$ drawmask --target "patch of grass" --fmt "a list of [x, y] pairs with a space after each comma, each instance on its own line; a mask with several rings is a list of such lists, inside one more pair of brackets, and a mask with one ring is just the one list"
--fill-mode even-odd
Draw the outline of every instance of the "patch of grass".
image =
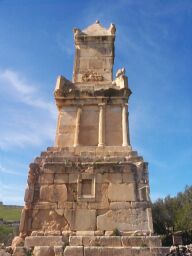
[[8, 245], [12, 242], [11, 241], [16, 233], [16, 231], [15, 227], [13, 227], [6, 225], [1, 225], [0, 228], [0, 243], [5, 243], [3, 244]]
[[20, 219], [20, 218], [22, 207], [18, 207], [16, 206], [14, 207], [10, 206], [0, 205], [0, 219], [2, 219], [8, 221], [19, 221]]
[[9, 226], [5, 225], [1, 225], [0, 228], [0, 233], [7, 235], [8, 235], [8, 234], [13, 232], [13, 228]]

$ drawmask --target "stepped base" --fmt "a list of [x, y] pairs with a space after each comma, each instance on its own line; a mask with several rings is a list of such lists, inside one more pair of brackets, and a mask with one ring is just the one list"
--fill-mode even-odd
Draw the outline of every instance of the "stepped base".
[[14, 254], [15, 256], [21, 255], [25, 256], [31, 247], [33, 250], [33, 255], [36, 256], [95, 256], [136, 256], [134, 255], [143, 256], [166, 256], [169, 252], [169, 247], [161, 247], [161, 239], [157, 236], [105, 236], [45, 236], [30, 236], [25, 238], [24, 247], [16, 247]]

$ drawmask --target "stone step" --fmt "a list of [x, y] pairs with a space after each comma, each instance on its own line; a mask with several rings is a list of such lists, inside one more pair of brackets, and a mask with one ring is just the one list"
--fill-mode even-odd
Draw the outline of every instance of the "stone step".
[[75, 154], [79, 154], [82, 152], [89, 152], [93, 154], [94, 153], [98, 154], [101, 153], [102, 155], [107, 153], [110, 154], [114, 152], [117, 153], [131, 154], [133, 156], [138, 156], [137, 151], [134, 151], [129, 148], [130, 147], [114, 146], [107, 146], [103, 147], [91, 146], [81, 146], [77, 147], [65, 147], [61, 148], [55, 147], [48, 147], [46, 151], [45, 149], [45, 152], [54, 153], [60, 152], [61, 153], [70, 152]]
[[60, 162], [64, 163], [75, 162], [92, 162], [96, 164], [109, 163], [113, 163], [134, 162], [143, 161], [143, 158], [141, 157], [133, 158], [119, 157], [115, 156], [105, 157], [89, 157], [91, 156], [83, 157], [66, 155], [64, 156], [65, 155], [61, 156], [48, 156], [44, 158], [42, 158], [40, 159], [46, 163], [51, 162]]
[[64, 250], [64, 256], [137, 256], [166, 256], [169, 252], [169, 248], [167, 247], [152, 248], [146, 247], [112, 247], [86, 246], [88, 247], [80, 246], [66, 246]]
[[41, 152], [40, 157], [42, 159], [52, 158], [59, 157], [69, 158], [72, 157], [89, 158], [100, 158], [113, 159], [120, 158], [118, 157], [124, 158], [128, 161], [129, 160], [137, 161], [142, 159], [143, 158], [139, 157], [136, 151], [130, 151], [126, 150], [122, 147], [106, 147], [103, 149], [101, 149], [97, 147], [83, 147], [73, 148], [75, 147], [58, 148], [50, 147], [52, 148], [47, 148], [47, 151], [45, 151]]
[[154, 248], [144, 247], [103, 247], [88, 245], [90, 246], [67, 246], [59, 245], [55, 244], [54, 246], [52, 242], [48, 245], [37, 245], [30, 247], [16, 247], [14, 251], [14, 256], [24, 256], [31, 255], [31, 254], [35, 256], [137, 256], [166, 256], [169, 252], [169, 247], [158, 247]]
[[70, 236], [69, 241], [69, 245], [72, 246], [87, 246], [91, 245], [94, 246], [113, 247], [151, 247], [149, 248], [156, 247], [160, 247], [161, 245], [161, 241], [159, 236]]
[[[132, 247], [147, 248], [145, 247], [152, 248], [160, 248], [161, 246], [161, 241], [159, 236], [69, 236], [69, 245], [72, 246], [82, 246], [87, 247], [85, 246], [102, 247], [124, 247], [128, 248]], [[57, 235], [53, 236], [48, 235], [50, 236], [29, 236], [25, 238], [25, 242], [24, 247], [29, 248], [36, 246], [61, 246], [65, 244], [66, 240], [66, 236], [59, 236]]]

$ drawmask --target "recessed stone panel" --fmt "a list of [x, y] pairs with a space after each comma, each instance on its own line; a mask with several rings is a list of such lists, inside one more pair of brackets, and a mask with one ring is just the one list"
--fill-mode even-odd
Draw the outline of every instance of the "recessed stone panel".
[[109, 146], [122, 145], [122, 129], [121, 125], [122, 121], [122, 113], [121, 106], [115, 106], [111, 105], [106, 107], [106, 126], [105, 131], [106, 141], [106, 145]]
[[98, 145], [98, 126], [99, 114], [99, 110], [98, 106], [85, 106], [83, 109], [83, 110], [80, 123], [80, 128], [79, 141], [80, 145], [84, 145], [84, 146], [88, 145], [90, 146], [94, 146]]

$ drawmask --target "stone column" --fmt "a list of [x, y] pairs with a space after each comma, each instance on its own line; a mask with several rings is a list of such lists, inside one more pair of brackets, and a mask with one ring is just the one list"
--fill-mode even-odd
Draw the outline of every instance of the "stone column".
[[104, 114], [105, 110], [105, 103], [100, 103], [99, 106], [99, 125], [98, 140], [98, 147], [101, 147], [105, 145], [105, 112]]
[[[130, 142], [130, 137], [129, 124], [129, 113], [127, 110], [127, 137], [128, 145], [130, 146], [131, 145]], [[127, 106], [128, 108], [128, 103]]]
[[125, 102], [122, 106], [122, 135], [123, 141], [122, 146], [129, 146], [130, 144], [129, 133], [128, 118], [128, 104], [126, 103]]
[[74, 147], [80, 146], [79, 145], [79, 139], [80, 125], [80, 121], [82, 110], [82, 106], [79, 105], [77, 109], [76, 124], [75, 130], [74, 141]]

